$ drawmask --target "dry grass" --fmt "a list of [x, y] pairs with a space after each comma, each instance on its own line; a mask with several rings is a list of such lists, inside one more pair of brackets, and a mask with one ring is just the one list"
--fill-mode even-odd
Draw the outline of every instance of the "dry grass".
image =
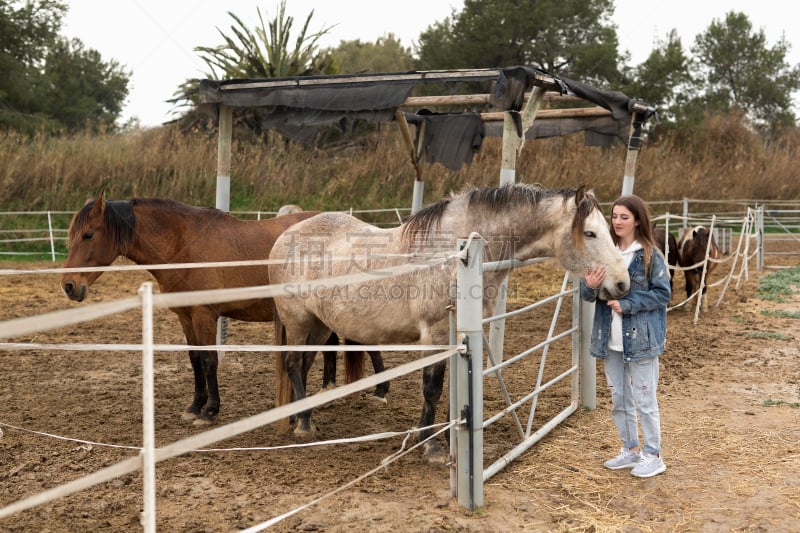
[[[151, 196], [169, 197], [197, 205], [215, 204], [217, 138], [213, 132], [180, 133], [174, 126], [117, 135], [83, 135], [67, 138], [27, 138], [11, 134], [0, 135], [0, 210], [33, 209], [71, 210], [106, 185], [110, 197]], [[415, 174], [397, 130], [389, 124], [376, 131], [327, 150], [287, 143], [273, 135], [261, 141], [243, 138], [234, 141], [231, 197], [232, 209], [273, 210], [289, 202], [311, 209], [392, 207], [409, 203]], [[645, 145], [637, 160], [636, 192], [649, 200], [678, 200], [685, 196], [701, 199], [733, 198], [774, 199], [800, 198], [800, 182], [797, 178], [796, 161], [800, 146], [800, 134], [792, 129], [770, 144], [750, 132], [736, 120], [714, 117], [689, 134], [669, 136]], [[527, 142], [517, 164], [517, 180], [552, 187], [574, 187], [584, 183], [594, 187], [603, 202], [618, 196], [625, 162], [625, 148], [621, 144], [609, 149], [584, 148], [581, 134], [568, 137]], [[488, 137], [472, 165], [454, 173], [437, 164], [423, 164], [423, 178], [426, 183], [426, 203], [467, 185], [495, 185], [499, 178], [500, 140]]]
[[[780, 432], [753, 427], [734, 432], [720, 425], [717, 417], [709, 414], [694, 413], [665, 425], [664, 429], [672, 446], [667, 460], [671, 476], [682, 476], [681, 495], [671, 509], [665, 509], [659, 495], [664, 488], [662, 483], [632, 480], [618, 472], [602, 468], [602, 462], [617, 451], [587, 444], [608, 442], [615, 431], [607, 408], [576, 414], [559, 429], [559, 439], [546, 439], [538, 444], [534, 452], [536, 459], [503, 477], [503, 485], [515, 487], [540, 508], [546, 509], [551, 523], [558, 523], [564, 531], [588, 531], [605, 532], [630, 530], [651, 532], [685, 530], [688, 524], [696, 525], [720, 513], [740, 513], [745, 510], [736, 508], [742, 501], [755, 496], [764, 487], [775, 487], [789, 502], [795, 499], [794, 487], [784, 482], [787, 470], [764, 464], [765, 451], [777, 446], [790, 451], [794, 444], [784, 441]], [[711, 473], [710, 477], [688, 474], [695, 465], [717, 465], [718, 474]], [[735, 498], [722, 498], [723, 494], [708, 490], [709, 486], [722, 486]], [[575, 443], [576, 449], [564, 450], [564, 442]], [[800, 455], [795, 452], [792, 457], [796, 465]], [[631, 485], [627, 490], [620, 490], [623, 484]], [[700, 443], [714, 443], [710, 447]]]

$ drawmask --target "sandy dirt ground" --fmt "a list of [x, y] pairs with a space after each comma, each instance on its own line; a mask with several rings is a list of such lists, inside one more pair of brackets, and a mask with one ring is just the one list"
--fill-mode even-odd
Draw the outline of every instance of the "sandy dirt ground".
[[[756, 298], [757, 273], [738, 288], [729, 288], [720, 306], [709, 310], [693, 325], [694, 309], [679, 308], [668, 314], [668, 348], [661, 360], [660, 396], [663, 430], [663, 455], [669, 470], [655, 478], [640, 480], [623, 471], [607, 471], [601, 463], [619, 450], [601, 364], [597, 364], [597, 409], [581, 410], [486, 483], [483, 508], [469, 512], [450, 495], [448, 468], [425, 463], [416, 449], [363, 480], [275, 524], [273, 531], [659, 531], [796, 531], [800, 518], [800, 366], [798, 362], [798, 319], [780, 317], [774, 310], [798, 311], [798, 299], [778, 304]], [[141, 354], [136, 352], [59, 350], [45, 346], [25, 350], [0, 348], [0, 430], [0, 507], [135, 455], [142, 439]], [[157, 465], [157, 525], [162, 532], [222, 532], [251, 527], [315, 500], [377, 467], [402, 446], [402, 437], [346, 444], [267, 450], [296, 442], [286, 429], [269, 426], [217, 443], [224, 450], [192, 452]], [[142, 477], [137, 472], [0, 520], [0, 532], [141, 531]], [[422, 409], [420, 372], [393, 381], [385, 406], [361, 392], [314, 410], [319, 441], [413, 428]], [[222, 406], [219, 425], [270, 409], [274, 401], [274, 361], [271, 353], [227, 353], [220, 367]], [[179, 418], [191, 399], [193, 387], [188, 357], [184, 353], [156, 352], [155, 373], [156, 442], [161, 446], [202, 431]], [[78, 307], [61, 294], [56, 274], [2, 276], [0, 320]], [[19, 338], [11, 342], [53, 344], [141, 342], [141, 315], [137, 311]], [[564, 272], [547, 263], [512, 274], [510, 307], [519, 307], [559, 288]], [[506, 354], [514, 354], [544, 339], [552, 319], [552, 307], [508, 323]], [[134, 295], [146, 272], [106, 273], [94, 286], [88, 304]], [[517, 426], [507, 417], [486, 429], [486, 466], [520, 441]], [[506, 370], [503, 378], [515, 399], [537, 379], [540, 353]], [[271, 344], [270, 324], [231, 323], [228, 341], [233, 344]], [[569, 403], [569, 388], [560, 384], [539, 399], [533, 428]], [[184, 344], [176, 318], [165, 310], [156, 312], [155, 342]], [[569, 342], [551, 348], [543, 376], [546, 381], [569, 365]], [[486, 413], [504, 406], [495, 378], [486, 379]], [[320, 390], [322, 365], [319, 359], [309, 378], [310, 391]], [[414, 354], [385, 353], [388, 368], [406, 361]], [[4, 263], [4, 268], [48, 268], [51, 263]], [[684, 291], [681, 274], [676, 277], [673, 304]], [[447, 401], [442, 398], [438, 419], [443, 419]], [[714, 303], [721, 287], [708, 291]]]

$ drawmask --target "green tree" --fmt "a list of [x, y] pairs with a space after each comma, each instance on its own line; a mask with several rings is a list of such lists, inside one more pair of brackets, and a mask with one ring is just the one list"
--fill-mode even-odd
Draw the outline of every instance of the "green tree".
[[421, 34], [418, 43], [419, 69], [490, 68], [519, 65], [536, 66], [554, 74], [602, 85], [615, 84], [619, 78], [618, 40], [615, 27], [609, 20], [613, 10], [613, 0], [465, 0], [463, 10], [429, 27]]
[[367, 42], [362, 43], [359, 39], [347, 41], [342, 40], [336, 48], [329, 49], [329, 53], [334, 57], [339, 73], [346, 74], [365, 72], [400, 72], [413, 70], [415, 65], [410, 48], [403, 47], [400, 41], [391, 32], [384, 36], [377, 39], [375, 43]]
[[43, 63], [48, 47], [57, 37], [66, 8], [62, 2], [44, 0], [40, 2], [13, 3], [4, 1], [0, 2], [0, 93], [0, 128], [34, 131], [48, 121], [39, 112], [35, 88], [40, 78], [39, 66]]
[[692, 68], [695, 82], [693, 98], [686, 104], [684, 119], [696, 122], [704, 113], [711, 112], [719, 114], [743, 112], [756, 127], [769, 131], [795, 125], [796, 119], [792, 111], [792, 93], [800, 88], [800, 67], [788, 65], [785, 58], [791, 46], [783, 37], [773, 46], [769, 48], [763, 29], [754, 32], [751, 22], [745, 14], [729, 11], [723, 20], [714, 19], [706, 31], [696, 37], [692, 50], [694, 57]]
[[98, 52], [84, 48], [80, 40], [67, 41], [58, 35], [68, 6], [63, 2], [52, 0], [30, 0], [23, 2], [0, 1], [0, 117], [0, 128], [11, 129], [31, 133], [41, 129], [74, 131], [87, 125], [95, 128], [113, 124], [120, 114], [122, 105], [128, 93], [129, 74], [123, 71], [115, 61], [104, 62]]
[[116, 120], [121, 114], [123, 103], [128, 93], [129, 74], [114, 60], [106, 62], [96, 50], [86, 48], [79, 39], [58, 39], [48, 52], [45, 62], [43, 79], [45, 83], [40, 92], [43, 97], [44, 112], [71, 131], [79, 130], [88, 127], [96, 130], [103, 127], [112, 129]]
[[642, 100], [658, 108], [660, 120], [664, 121], [673, 122], [681, 107], [686, 102], [686, 92], [691, 85], [690, 60], [684, 52], [680, 37], [674, 28], [667, 35], [664, 41], [659, 40], [647, 59], [639, 65], [625, 70], [625, 80], [619, 89], [628, 96]]

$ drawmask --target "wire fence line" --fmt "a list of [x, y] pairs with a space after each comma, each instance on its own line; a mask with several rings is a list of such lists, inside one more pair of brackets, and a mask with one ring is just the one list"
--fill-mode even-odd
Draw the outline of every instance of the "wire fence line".
[[[800, 255], [800, 200], [759, 200], [755, 199], [725, 200], [702, 200], [685, 198], [681, 200], [663, 201], [650, 201], [649, 206], [656, 220], [678, 217], [679, 224], [668, 226], [679, 234], [689, 226], [694, 224], [709, 225], [712, 216], [716, 217], [715, 236], [722, 252], [727, 254], [731, 245], [730, 234], [740, 229], [742, 221], [749, 209], [764, 208], [763, 231], [771, 235], [770, 242], [797, 242], [797, 251], [775, 250], [764, 250], [766, 255]], [[66, 257], [68, 231], [73, 212], [52, 210], [54, 211], [0, 211], [0, 258], [59, 261]], [[341, 210], [375, 225], [386, 227], [398, 225], [411, 212], [410, 208], [358, 209], [351, 208]], [[278, 211], [265, 210], [261, 211], [232, 211], [231, 215], [248, 220], [257, 220], [274, 217]], [[610, 207], [611, 203], [601, 203], [605, 208]]]

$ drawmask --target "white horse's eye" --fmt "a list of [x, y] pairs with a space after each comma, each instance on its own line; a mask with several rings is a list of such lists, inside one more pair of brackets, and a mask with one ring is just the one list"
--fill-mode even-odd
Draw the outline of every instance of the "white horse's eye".
[[584, 234], [585, 237], [590, 238], [595, 238], [596, 236], [596, 234], [592, 231], [585, 231]]

